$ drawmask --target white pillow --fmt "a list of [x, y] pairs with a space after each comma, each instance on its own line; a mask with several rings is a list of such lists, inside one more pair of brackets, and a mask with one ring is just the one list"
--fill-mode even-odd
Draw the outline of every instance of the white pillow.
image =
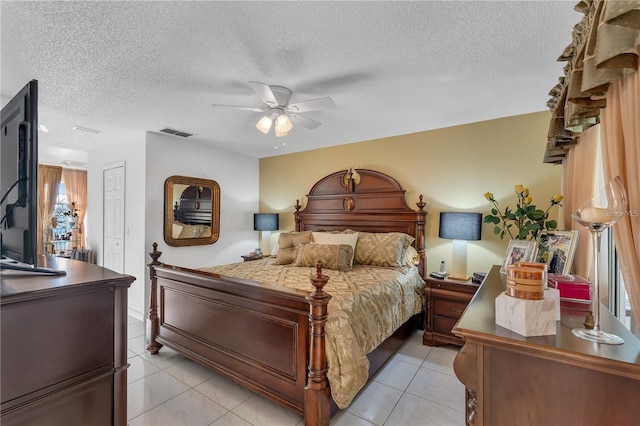
[[356, 232], [347, 234], [340, 234], [325, 232], [312, 232], [313, 241], [318, 244], [330, 244], [337, 245], [344, 244], [352, 246], [353, 250], [350, 261], [350, 266], [354, 265], [353, 264], [353, 253], [355, 253], [355, 249], [357, 242], [359, 233]]

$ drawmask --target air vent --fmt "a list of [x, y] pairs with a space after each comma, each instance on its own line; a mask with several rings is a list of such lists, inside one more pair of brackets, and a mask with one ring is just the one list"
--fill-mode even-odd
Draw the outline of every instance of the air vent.
[[97, 134], [101, 133], [101, 131], [99, 130], [89, 128], [77, 125], [76, 125], [71, 128], [74, 130], [80, 131]]
[[187, 137], [194, 136], [194, 134], [174, 129], [167, 127], [164, 128], [159, 131], [161, 132], [177, 136], [183, 137]]

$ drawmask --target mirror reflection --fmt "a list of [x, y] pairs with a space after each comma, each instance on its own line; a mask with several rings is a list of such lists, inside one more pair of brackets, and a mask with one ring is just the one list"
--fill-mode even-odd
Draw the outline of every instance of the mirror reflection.
[[182, 246], [214, 243], [219, 238], [219, 185], [213, 180], [203, 179], [181, 176], [170, 176], [165, 182], [165, 227], [164, 234], [165, 242], [172, 246]]

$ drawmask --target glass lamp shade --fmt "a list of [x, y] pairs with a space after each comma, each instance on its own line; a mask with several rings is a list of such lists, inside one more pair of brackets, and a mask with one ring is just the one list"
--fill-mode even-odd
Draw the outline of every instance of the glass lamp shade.
[[256, 128], [261, 132], [267, 135], [271, 128], [272, 124], [272, 119], [268, 116], [263, 116], [256, 125]]
[[286, 135], [292, 129], [293, 125], [289, 117], [285, 114], [280, 114], [276, 119], [275, 130], [276, 136], [280, 137]]

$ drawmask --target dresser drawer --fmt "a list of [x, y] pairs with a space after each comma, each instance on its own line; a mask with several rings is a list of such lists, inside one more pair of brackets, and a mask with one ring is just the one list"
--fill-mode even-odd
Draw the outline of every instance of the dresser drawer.
[[451, 335], [451, 331], [454, 327], [458, 320], [444, 317], [435, 316], [433, 320], [433, 332], [438, 334], [447, 335]]
[[440, 316], [450, 318], [457, 320], [462, 314], [466, 308], [466, 304], [462, 303], [457, 303], [452, 301], [444, 300], [437, 300], [437, 299], [433, 301], [434, 309], [434, 316]]

